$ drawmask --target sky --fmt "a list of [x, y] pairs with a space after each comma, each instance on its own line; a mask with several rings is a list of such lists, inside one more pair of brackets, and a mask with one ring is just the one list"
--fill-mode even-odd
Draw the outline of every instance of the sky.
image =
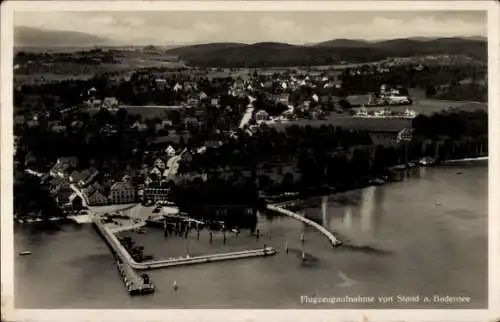
[[17, 12], [14, 16], [14, 25], [33, 27], [43, 29], [84, 32], [93, 35], [111, 39], [124, 44], [152, 45], [167, 45], [214, 42], [237, 42], [252, 43], [266, 41], [285, 42], [295, 44], [314, 43], [339, 38], [375, 40], [416, 37], [487, 36], [486, 12], [476, 11], [394, 11], [364, 12], [360, 11], [342, 12], [250, 12], [246, 11], [234, 12], [184, 12], [174, 11], [154, 12], [150, 11], [140, 12], [123, 11], [77, 12]]

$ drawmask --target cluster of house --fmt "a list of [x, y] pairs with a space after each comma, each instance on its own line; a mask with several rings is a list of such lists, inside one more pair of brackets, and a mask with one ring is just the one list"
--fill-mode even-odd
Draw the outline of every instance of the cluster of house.
[[398, 88], [390, 87], [384, 84], [385, 85], [381, 85], [379, 92], [375, 95], [371, 94], [369, 96], [368, 105], [396, 105], [411, 104], [411, 98], [407, 95], [402, 93], [402, 89]]
[[108, 186], [101, 184], [96, 180], [99, 173], [93, 166], [86, 169], [79, 169], [79, 163], [77, 157], [61, 157], [51, 169], [47, 177], [42, 181], [49, 186], [49, 190], [56, 200], [59, 205], [64, 208], [69, 207], [77, 208], [83, 206], [93, 206], [111, 204], [134, 203], [137, 199], [137, 190], [127, 177]]
[[96, 109], [105, 108], [111, 110], [118, 109], [119, 105], [119, 100], [115, 97], [105, 97], [103, 100], [96, 98], [97, 91], [95, 87], [91, 87], [87, 92], [88, 98], [84, 103], [89, 109]]
[[385, 108], [381, 110], [374, 110], [370, 111], [369, 109], [364, 106], [360, 107], [354, 116], [364, 118], [382, 118], [405, 119], [412, 119], [416, 117], [417, 113], [411, 109], [407, 108], [402, 112], [395, 112], [389, 108]]

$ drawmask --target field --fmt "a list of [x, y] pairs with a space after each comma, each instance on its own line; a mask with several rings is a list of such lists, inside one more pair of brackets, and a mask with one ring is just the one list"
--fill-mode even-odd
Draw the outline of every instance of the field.
[[[165, 118], [168, 112], [173, 109], [160, 106], [134, 106], [132, 107], [126, 107], [127, 115], [140, 115], [144, 119], [151, 119], [157, 117], [161, 118]], [[87, 110], [90, 115], [96, 114], [100, 110], [96, 108], [97, 109], [89, 109]], [[111, 113], [116, 113], [116, 111], [111, 111]]]
[[[472, 110], [481, 109], [487, 111], [488, 109], [488, 104], [484, 102], [469, 102], [449, 101], [426, 98], [424, 90], [416, 89], [409, 89], [409, 93], [413, 99], [413, 105], [393, 106], [389, 106], [391, 110], [397, 113], [404, 112], [407, 108], [414, 111], [419, 114], [423, 114], [428, 115], [445, 110], [449, 108], [458, 108], [468, 110]], [[360, 95], [352, 95], [347, 98], [350, 103], [354, 105], [359, 104], [366, 104], [368, 100], [368, 94], [362, 94]], [[382, 110], [386, 107], [370, 107], [369, 110], [372, 111]], [[354, 108], [354, 110], [358, 110], [360, 108]]]
[[73, 79], [88, 79], [99, 73], [126, 73], [145, 68], [167, 68], [174, 69], [186, 66], [182, 62], [177, 60], [175, 56], [158, 53], [149, 53], [129, 51], [123, 51], [115, 55], [116, 63], [86, 64], [80, 64], [64, 62], [55, 64], [50, 62], [44, 62], [40, 61], [36, 67], [30, 67], [29, 72], [22, 73], [17, 71], [14, 72], [14, 79], [15, 83], [20, 85]]
[[383, 132], [397, 132], [407, 127], [411, 127], [411, 120], [381, 119], [367, 119], [355, 118], [349, 115], [332, 113], [332, 114], [328, 116], [326, 120], [302, 120], [280, 123], [269, 124], [267, 125], [279, 130], [283, 130], [287, 127], [295, 124], [303, 126], [309, 125], [313, 127], [318, 127], [322, 125], [329, 125], [347, 128]]

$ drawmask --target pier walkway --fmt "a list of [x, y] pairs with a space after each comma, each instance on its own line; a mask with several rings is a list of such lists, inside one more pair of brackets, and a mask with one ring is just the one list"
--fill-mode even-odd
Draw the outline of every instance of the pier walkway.
[[336, 238], [333, 234], [324, 227], [321, 225], [313, 221], [295, 213], [291, 211], [278, 207], [274, 205], [267, 205], [267, 209], [273, 211], [277, 212], [282, 214], [293, 218], [303, 222], [317, 229], [318, 230], [329, 239], [333, 247], [338, 246], [343, 243], [342, 242]]
[[118, 227], [108, 228], [111, 233], [115, 234], [121, 232], [137, 229], [141, 228], [146, 225], [146, 222], [144, 221], [140, 221], [140, 222], [129, 225], [123, 226]]
[[276, 254], [276, 250], [272, 247], [268, 247], [260, 249], [248, 250], [236, 252], [223, 253], [176, 259], [154, 260], [140, 263], [136, 262], [126, 250], [112, 231], [102, 223], [101, 219], [97, 216], [93, 216], [92, 221], [98, 231], [121, 260], [132, 268], [138, 270], [145, 270], [195, 264], [208, 263], [212, 262], [230, 260], [254, 257], [269, 256]]
[[128, 265], [123, 263], [116, 259], [116, 265], [117, 269], [121, 276], [126, 288], [130, 295], [136, 295], [149, 294], [154, 292], [155, 288], [153, 284], [149, 279], [147, 280], [140, 276]]

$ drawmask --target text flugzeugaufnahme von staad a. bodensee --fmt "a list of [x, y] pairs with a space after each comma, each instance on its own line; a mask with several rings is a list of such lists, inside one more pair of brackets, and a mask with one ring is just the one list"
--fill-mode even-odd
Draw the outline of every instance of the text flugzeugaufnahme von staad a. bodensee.
[[430, 295], [430, 296], [415, 295], [411, 296], [402, 295], [390, 296], [365, 296], [355, 295], [357, 296], [344, 295], [346, 296], [334, 297], [304, 296], [300, 296], [300, 303], [305, 304], [374, 304], [378, 303], [383, 304], [458, 304], [467, 304], [471, 302], [471, 298], [467, 296]]

